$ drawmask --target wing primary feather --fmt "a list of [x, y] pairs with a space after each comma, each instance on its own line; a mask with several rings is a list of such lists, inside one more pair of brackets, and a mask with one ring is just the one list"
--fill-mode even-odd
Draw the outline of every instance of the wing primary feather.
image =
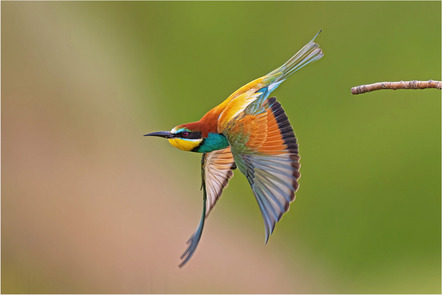
[[203, 209], [201, 218], [197, 229], [187, 242], [187, 248], [180, 258], [182, 261], [179, 265], [180, 268], [184, 266], [190, 259], [195, 252], [202, 235], [202, 233], [206, 219], [221, 195], [229, 180], [233, 175], [233, 171], [236, 167], [230, 147], [203, 154], [201, 162], [201, 173], [202, 181], [201, 188], [203, 192]]
[[[267, 184], [274, 189], [284, 198], [286, 202], [284, 205], [284, 212], [287, 211], [289, 203], [292, 201], [291, 196], [287, 196], [287, 192], [284, 192], [280, 186], [279, 187], [280, 183], [275, 183], [273, 182], [269, 179], [265, 179], [266, 184]], [[284, 184], [285, 188], [290, 190], [294, 189], [286, 184]]]
[[[274, 193], [271, 192], [268, 187], [270, 187], [273, 189], [276, 187], [272, 185], [267, 186], [262, 186], [261, 190], [269, 196], [270, 196], [271, 200], [279, 207], [280, 211], [281, 212], [277, 213], [275, 212], [277, 211], [273, 210], [276, 221], [279, 221], [283, 213], [285, 208], [277, 198]], [[274, 210], [273, 206], [272, 207]]]
[[[263, 202], [264, 202], [264, 198], [256, 197], [256, 199], [258, 203], [264, 220], [265, 230], [265, 244], [267, 244], [267, 243], [272, 231], [272, 223], [269, 218], [269, 215]], [[259, 187], [256, 191], [255, 189], [255, 195], [259, 194]]]
[[274, 207], [273, 207], [270, 199], [265, 196], [267, 195], [264, 191], [264, 186], [262, 186], [255, 184], [253, 190], [257, 192], [263, 202], [265, 210], [272, 219], [271, 224], [274, 224], [274, 221], [276, 221], [279, 214], [276, 211]]
[[[203, 212], [201, 217], [200, 222], [196, 231], [187, 242], [187, 244], [190, 244], [183, 254], [182, 254], [180, 258], [183, 261], [179, 264], [179, 268], [181, 268], [187, 263], [194, 253], [199, 242], [201, 238], [203, 228], [204, 228], [205, 217], [206, 207], [206, 201], [204, 198], [203, 207]], [[203, 188], [204, 194], [205, 196], [206, 194], [205, 189], [205, 185]]]
[[[290, 191], [294, 189], [293, 187], [284, 181], [279, 181], [279, 179], [270, 173], [267, 173], [269, 172], [262, 170], [264, 176], [262, 177], [267, 177], [266, 179], [269, 181], [274, 181], [278, 184], [283, 186], [290, 190]], [[289, 179], [293, 181], [295, 179], [291, 177], [286, 177]], [[273, 185], [273, 183], [270, 184], [275, 187], [278, 185]], [[285, 194], [283, 195], [285, 199]]]

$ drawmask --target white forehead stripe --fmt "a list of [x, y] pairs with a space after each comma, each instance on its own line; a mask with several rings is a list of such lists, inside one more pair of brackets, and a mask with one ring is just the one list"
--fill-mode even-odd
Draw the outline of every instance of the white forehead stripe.
[[172, 134], [176, 134], [183, 131], [190, 131], [186, 128], [183, 128], [177, 129], [177, 127], [174, 127], [171, 131]]

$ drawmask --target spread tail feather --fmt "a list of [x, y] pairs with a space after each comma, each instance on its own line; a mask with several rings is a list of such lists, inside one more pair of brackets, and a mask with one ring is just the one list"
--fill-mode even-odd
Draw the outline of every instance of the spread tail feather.
[[318, 60], [323, 57], [323, 53], [318, 44], [314, 42], [315, 39], [322, 30], [322, 29], [314, 36], [315, 37], [285, 63], [280, 67], [276, 69], [265, 76], [272, 78], [276, 78], [274, 82], [276, 86], [285, 80], [289, 76], [303, 67], [312, 62]]

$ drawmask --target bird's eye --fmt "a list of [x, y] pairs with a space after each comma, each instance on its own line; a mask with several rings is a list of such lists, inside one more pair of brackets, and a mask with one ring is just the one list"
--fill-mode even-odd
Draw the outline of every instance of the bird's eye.
[[182, 134], [182, 137], [187, 137], [191, 134], [188, 132], [182, 132], [181, 136]]

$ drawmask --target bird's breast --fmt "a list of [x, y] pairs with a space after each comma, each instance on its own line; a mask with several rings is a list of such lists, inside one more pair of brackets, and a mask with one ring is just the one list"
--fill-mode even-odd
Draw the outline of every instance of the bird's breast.
[[206, 153], [211, 152], [216, 150], [220, 150], [226, 148], [230, 145], [227, 139], [223, 134], [213, 133], [209, 133], [208, 135], [202, 142], [194, 151], [197, 152], [202, 153]]

